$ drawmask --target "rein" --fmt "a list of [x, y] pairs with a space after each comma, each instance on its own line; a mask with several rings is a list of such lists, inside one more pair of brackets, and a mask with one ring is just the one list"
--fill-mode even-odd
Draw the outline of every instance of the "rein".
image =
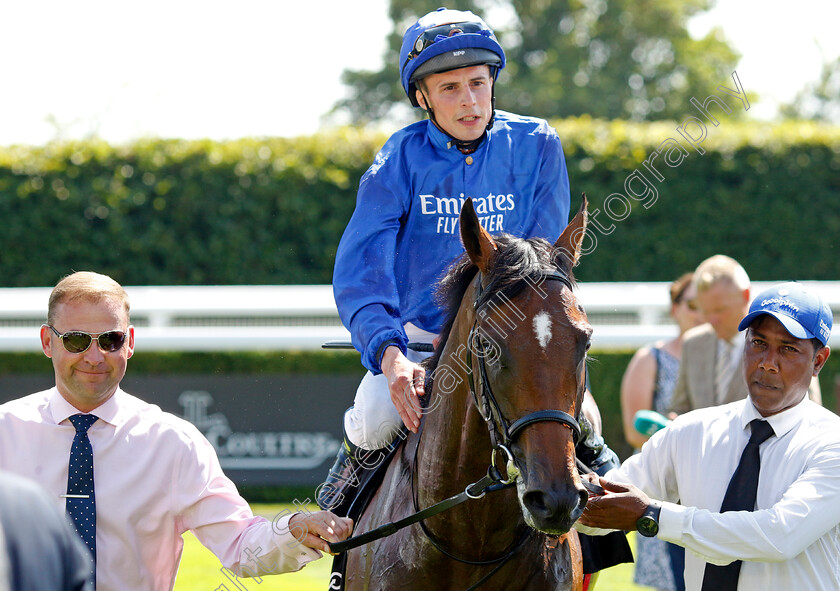
[[343, 541], [329, 544], [331, 552], [336, 553], [344, 552], [371, 542], [391, 535], [404, 528], [436, 515], [471, 499], [480, 499], [488, 492], [494, 492], [511, 486], [513, 482], [504, 482], [492, 466], [486, 476], [480, 480], [466, 487], [464, 491], [449, 498], [397, 521], [385, 524], [377, 528]]

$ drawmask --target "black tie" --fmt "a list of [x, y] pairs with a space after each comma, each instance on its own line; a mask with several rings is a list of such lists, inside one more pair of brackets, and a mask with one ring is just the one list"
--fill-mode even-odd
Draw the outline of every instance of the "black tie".
[[92, 448], [88, 435], [88, 430], [99, 417], [89, 414], [77, 414], [69, 417], [76, 430], [70, 453], [67, 492], [66, 511], [70, 516], [81, 539], [89, 549], [92, 557], [91, 572], [95, 575], [96, 545], [96, 516]]
[[[751, 430], [751, 436], [743, 452], [739, 463], [731, 479], [722, 503], [720, 512], [735, 511], [751, 511], [755, 509], [760, 464], [759, 445], [775, 433], [767, 421], [756, 419], [750, 422]], [[736, 591], [742, 562], [738, 560], [724, 566], [718, 566], [707, 563], [705, 569], [702, 591]]]

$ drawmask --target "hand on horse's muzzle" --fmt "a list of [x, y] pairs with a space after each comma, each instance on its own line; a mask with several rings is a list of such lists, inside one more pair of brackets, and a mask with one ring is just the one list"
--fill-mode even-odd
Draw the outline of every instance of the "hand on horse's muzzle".
[[627, 531], [635, 531], [637, 521], [642, 515], [650, 502], [650, 498], [643, 492], [635, 486], [622, 484], [601, 478], [594, 474], [581, 475], [581, 481], [585, 480], [590, 483], [599, 485], [604, 489], [604, 494], [594, 494], [589, 487], [585, 484], [590, 492], [589, 499], [579, 522], [586, 526], [602, 529], [611, 529]]

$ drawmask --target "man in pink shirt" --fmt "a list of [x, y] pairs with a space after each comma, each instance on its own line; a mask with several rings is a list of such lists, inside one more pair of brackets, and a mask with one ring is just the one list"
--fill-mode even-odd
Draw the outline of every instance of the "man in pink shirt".
[[172, 590], [183, 547], [182, 534], [189, 530], [237, 576], [251, 577], [297, 570], [329, 549], [327, 543], [346, 539], [352, 531], [352, 521], [324, 511], [279, 515], [272, 521], [255, 516], [232, 482], [224, 475], [213, 447], [192, 424], [126, 393], [119, 387], [134, 349], [135, 328], [129, 324], [129, 301], [122, 287], [106, 275], [80, 271], [61, 280], [50, 295], [47, 323], [40, 331], [43, 352], [53, 360], [56, 387], [0, 405], [0, 468], [38, 481], [65, 508], [92, 554], [98, 591]]

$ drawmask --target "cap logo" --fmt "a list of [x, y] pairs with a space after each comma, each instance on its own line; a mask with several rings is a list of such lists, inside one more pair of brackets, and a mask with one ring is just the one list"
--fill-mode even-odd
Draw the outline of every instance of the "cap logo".
[[829, 328], [826, 324], [823, 319], [820, 319], [819, 323], [820, 327], [820, 332], [823, 337], [827, 340], [829, 336], [830, 332]]
[[[761, 306], [764, 307], [770, 304], [774, 304], [779, 307], [786, 307], [791, 309], [795, 313], [799, 312], [799, 307], [791, 301], [785, 299], [779, 298], [769, 298], [771, 299], [766, 299], [761, 302]], [[787, 295], [785, 294], [781, 294], [781, 290], [779, 295]]]
[[465, 54], [466, 52], [463, 50], [459, 50], [457, 51], [453, 51], [452, 53], [453, 57], [461, 56]]

